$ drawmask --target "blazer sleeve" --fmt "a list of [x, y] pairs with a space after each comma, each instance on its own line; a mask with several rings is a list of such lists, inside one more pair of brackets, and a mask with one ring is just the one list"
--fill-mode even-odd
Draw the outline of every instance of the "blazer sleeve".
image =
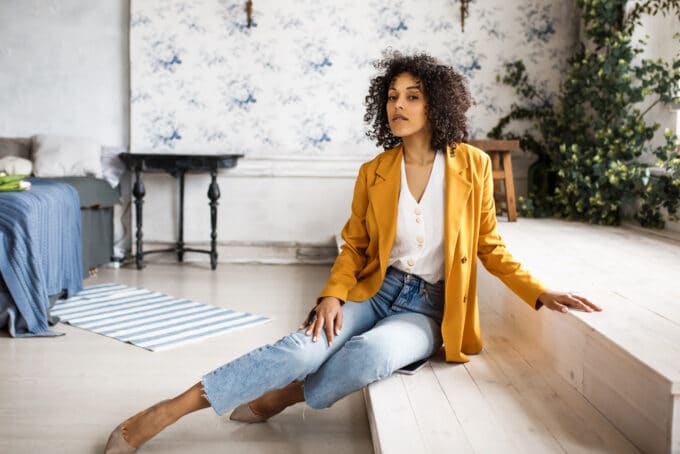
[[543, 305], [537, 299], [546, 289], [545, 285], [539, 280], [530, 274], [512, 255], [506, 248], [505, 244], [497, 230], [496, 214], [493, 192], [493, 182], [490, 156], [484, 155], [482, 203], [479, 227], [478, 256], [486, 269], [492, 274], [497, 277], [517, 295], [534, 309], [538, 310]]
[[367, 261], [365, 252], [369, 242], [369, 236], [366, 228], [365, 221], [368, 203], [366, 168], [367, 162], [360, 167], [355, 184], [350, 217], [341, 231], [341, 235], [345, 243], [341, 246], [341, 251], [335, 261], [324, 289], [317, 298], [317, 305], [324, 296], [335, 296], [343, 303], [347, 301], [348, 293], [357, 284], [357, 275], [364, 267]]

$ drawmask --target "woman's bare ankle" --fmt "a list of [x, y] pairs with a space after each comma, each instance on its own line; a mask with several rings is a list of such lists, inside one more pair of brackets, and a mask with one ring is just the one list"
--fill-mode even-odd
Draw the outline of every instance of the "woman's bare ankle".
[[124, 424], [124, 439], [131, 445], [135, 447], [139, 447], [155, 436], [167, 427], [177, 421], [170, 409], [170, 400], [165, 400], [154, 405], [128, 419]]
[[249, 403], [251, 410], [257, 415], [265, 418], [269, 418], [281, 412], [286, 408], [296, 403], [304, 401], [303, 381], [295, 381], [282, 388], [270, 391]]
[[181, 394], [172, 399], [168, 408], [174, 421], [175, 422], [185, 415], [198, 410], [210, 407], [210, 404], [205, 395], [202, 383], [198, 382]]

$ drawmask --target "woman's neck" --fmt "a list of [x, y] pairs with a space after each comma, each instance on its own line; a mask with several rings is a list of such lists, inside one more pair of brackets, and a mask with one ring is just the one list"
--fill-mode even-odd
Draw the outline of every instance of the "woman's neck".
[[405, 163], [408, 164], [425, 165], [430, 164], [434, 161], [436, 152], [431, 148], [431, 135], [420, 135], [416, 136], [411, 136], [402, 138]]

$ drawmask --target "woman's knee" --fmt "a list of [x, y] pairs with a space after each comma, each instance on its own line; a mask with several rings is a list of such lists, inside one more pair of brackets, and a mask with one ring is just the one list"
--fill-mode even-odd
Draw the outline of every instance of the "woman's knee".
[[395, 369], [395, 359], [392, 355], [388, 344], [373, 336], [358, 335], [350, 339], [345, 345], [351, 355], [352, 369], [358, 373], [363, 375], [363, 380], [369, 382], [376, 381], [390, 376]]
[[289, 354], [293, 362], [296, 370], [300, 370], [302, 375], [297, 379], [301, 379], [308, 374], [316, 370], [323, 362], [325, 358], [322, 351], [317, 344], [323, 344], [325, 337], [320, 336], [316, 343], [312, 342], [311, 336], [306, 336], [304, 330], [300, 330], [287, 335], [282, 338], [273, 345], [275, 347]]

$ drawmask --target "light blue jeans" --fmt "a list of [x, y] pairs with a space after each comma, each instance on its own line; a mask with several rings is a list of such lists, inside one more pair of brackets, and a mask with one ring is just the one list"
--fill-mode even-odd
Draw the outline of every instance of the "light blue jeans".
[[254, 350], [206, 374], [202, 379], [205, 395], [216, 413], [221, 415], [241, 404], [255, 399], [270, 390], [281, 388], [296, 380], [304, 380], [304, 394], [307, 405], [313, 408], [327, 408], [343, 397], [371, 383], [389, 376], [396, 370], [415, 361], [431, 356], [440, 348], [442, 341], [440, 328], [444, 301], [443, 280], [434, 285], [418, 277], [389, 267], [379, 293], [364, 302], [347, 301], [343, 308], [343, 328], [329, 348], [324, 330], [315, 343], [302, 329], [284, 337], [275, 343]]

